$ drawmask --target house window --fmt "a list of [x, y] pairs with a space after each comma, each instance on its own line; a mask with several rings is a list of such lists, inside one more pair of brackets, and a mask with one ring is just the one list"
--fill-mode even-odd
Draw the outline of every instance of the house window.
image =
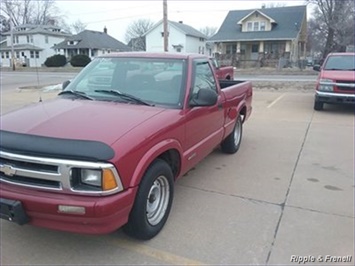
[[16, 53], [16, 58], [20, 58], [20, 52], [18, 50]]
[[177, 46], [176, 51], [180, 53], [181, 52], [181, 48], [179, 46], [178, 48]]
[[47, 34], [45, 37], [45, 43], [47, 43], [48, 45], [49, 40]]
[[252, 31], [252, 27], [253, 23], [252, 22], [248, 22], [247, 25], [247, 31]]
[[5, 56], [8, 60], [9, 56], [9, 52], [7, 52], [9, 51], [5, 52]]
[[235, 44], [228, 44], [230, 45], [226, 45], [226, 54], [236, 54], [237, 48]]
[[13, 36], [13, 42], [14, 44], [19, 43], [19, 37], [17, 36]]
[[34, 58], [34, 51], [30, 51], [30, 58]]
[[74, 41], [68, 41], [68, 45], [74, 45]]
[[5, 58], [4, 53], [1, 53], [1, 58], [5, 59], [3, 58]]
[[257, 44], [252, 44], [252, 50], [251, 48], [252, 52], [253, 53], [258, 53], [259, 51], [259, 45]]
[[35, 57], [38, 58], [39, 58], [39, 51], [35, 51]]
[[260, 31], [265, 31], [265, 26], [266, 28], [265, 23], [265, 22], [260, 22]]
[[27, 38], [27, 43], [33, 43], [33, 35], [28, 35], [26, 36]]
[[199, 41], [202, 42], [204, 41], [204, 38], [199, 38]]
[[259, 31], [259, 22], [254, 22], [253, 32], [254, 31]]

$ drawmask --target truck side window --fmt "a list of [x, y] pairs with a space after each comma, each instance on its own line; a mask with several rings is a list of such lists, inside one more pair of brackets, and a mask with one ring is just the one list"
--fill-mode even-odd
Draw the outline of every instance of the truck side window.
[[200, 89], [209, 89], [214, 91], [218, 94], [217, 89], [216, 82], [214, 78], [213, 72], [210, 66], [207, 61], [196, 61], [194, 65], [194, 73], [195, 73], [193, 82], [192, 91], [192, 95], [193, 95], [197, 94]]

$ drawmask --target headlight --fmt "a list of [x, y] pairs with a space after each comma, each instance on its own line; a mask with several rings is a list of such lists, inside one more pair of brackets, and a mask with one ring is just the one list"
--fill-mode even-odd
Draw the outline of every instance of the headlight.
[[109, 168], [100, 169], [80, 168], [73, 168], [71, 172], [71, 183], [74, 190], [83, 191], [108, 191], [113, 190], [120, 187], [117, 182], [114, 172]]
[[334, 83], [334, 81], [330, 79], [321, 79], [319, 83], [319, 87], [318, 90], [321, 91], [333, 91]]
[[102, 186], [102, 171], [100, 170], [85, 169], [81, 169], [80, 180], [81, 178], [81, 183], [93, 186], [100, 187]]

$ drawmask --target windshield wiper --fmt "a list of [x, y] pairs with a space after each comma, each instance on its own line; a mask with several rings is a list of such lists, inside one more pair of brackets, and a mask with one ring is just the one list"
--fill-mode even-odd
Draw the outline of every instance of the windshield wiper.
[[144, 105], [151, 106], [155, 106], [135, 96], [129, 94], [123, 93], [118, 90], [95, 90], [95, 92], [103, 93], [120, 96], [121, 97], [127, 100], [132, 101], [139, 104]]
[[89, 96], [84, 92], [71, 90], [65, 90], [61, 92], [57, 95], [70, 94], [86, 99], [90, 100], [94, 100], [95, 99]]

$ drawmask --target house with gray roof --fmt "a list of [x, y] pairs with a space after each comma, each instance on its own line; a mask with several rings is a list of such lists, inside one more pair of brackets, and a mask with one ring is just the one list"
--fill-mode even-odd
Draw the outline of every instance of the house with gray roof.
[[232, 64], [239, 65], [244, 62], [248, 62], [250, 66], [259, 65], [268, 65], [278, 63], [280, 58], [294, 62], [305, 57], [306, 53], [307, 29], [307, 10], [306, 6], [291, 6], [287, 7], [267, 8], [248, 10], [234, 10], [229, 12], [217, 33], [207, 41], [214, 45], [213, 52], [217, 55], [232, 60]]
[[14, 27], [13, 34], [13, 38], [11, 41], [11, 32], [5, 32], [4, 35], [7, 39], [0, 44], [1, 52], [1, 65], [5, 67], [11, 67], [12, 45], [14, 49], [14, 61], [16, 65], [34, 67], [41, 66], [47, 58], [55, 54], [51, 47], [56, 44], [63, 41], [67, 37], [71, 35], [63, 31], [59, 27], [51, 25], [39, 25], [25, 24]]
[[128, 46], [107, 34], [107, 28], [105, 27], [103, 32], [96, 31], [90, 30], [85, 30], [75, 35], [70, 36], [63, 41], [57, 44], [52, 47], [57, 54], [61, 54], [66, 56], [69, 61], [72, 56], [80, 54], [89, 56], [92, 59], [97, 56], [113, 52], [120, 52], [129, 51], [130, 49]]
[[[195, 53], [206, 54], [206, 42], [207, 38], [204, 34], [190, 26], [185, 24], [181, 20], [180, 22], [168, 21], [168, 52], [185, 53]], [[164, 37], [163, 22], [162, 20], [157, 23], [145, 34], [146, 44], [146, 51], [151, 52], [164, 52]]]

